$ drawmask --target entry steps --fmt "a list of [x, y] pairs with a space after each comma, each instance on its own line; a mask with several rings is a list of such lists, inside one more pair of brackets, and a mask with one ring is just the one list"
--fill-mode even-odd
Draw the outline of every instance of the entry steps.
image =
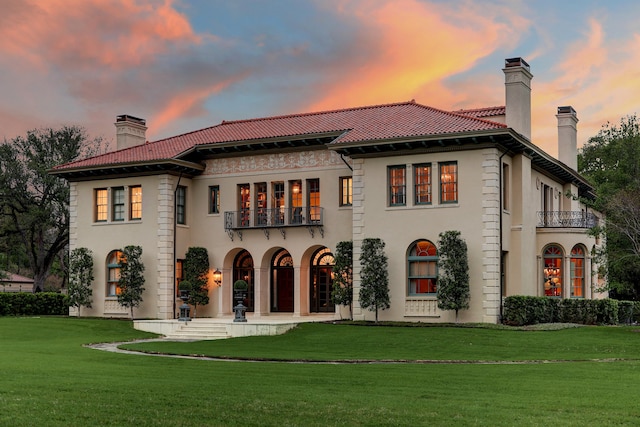
[[194, 340], [205, 340], [224, 339], [230, 337], [227, 332], [227, 326], [222, 323], [208, 322], [204, 319], [198, 319], [197, 321], [193, 320], [192, 321], [180, 322], [180, 327], [170, 334], [166, 335], [166, 338], [171, 339]]

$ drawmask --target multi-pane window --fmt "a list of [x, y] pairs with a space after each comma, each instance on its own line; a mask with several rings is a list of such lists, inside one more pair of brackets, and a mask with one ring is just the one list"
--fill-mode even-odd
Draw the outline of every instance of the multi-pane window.
[[125, 192], [124, 187], [116, 187], [112, 189], [112, 221], [124, 221], [125, 217]]
[[408, 295], [435, 295], [437, 291], [437, 248], [433, 243], [427, 240], [419, 240], [412, 245], [409, 251], [408, 258]]
[[391, 206], [401, 206], [406, 205], [406, 168], [403, 164], [399, 166], [388, 166], [389, 204]]
[[250, 223], [250, 209], [251, 205], [250, 194], [250, 184], [239, 184], [238, 187], [238, 195], [239, 215], [238, 219], [240, 227], [248, 227]]
[[182, 186], [178, 186], [176, 190], [176, 223], [182, 225], [186, 224], [186, 187]]
[[502, 167], [502, 206], [504, 210], [509, 210], [509, 205], [510, 199], [509, 201], [510, 187], [510, 178], [509, 165], [503, 162]]
[[413, 166], [414, 176], [414, 196], [415, 204], [431, 204], [432, 202], [431, 170], [431, 164], [419, 164]]
[[353, 181], [352, 177], [340, 177], [340, 206], [352, 206], [353, 201], [352, 194], [352, 189]]
[[285, 212], [285, 189], [284, 182], [272, 182], [272, 203], [271, 205], [274, 213], [273, 224], [284, 224]]
[[255, 221], [256, 225], [267, 225], [267, 183], [263, 182], [264, 183], [256, 183], [255, 186], [256, 199], [255, 202], [255, 214], [256, 216]]
[[220, 193], [219, 186], [209, 186], [209, 214], [220, 214]]
[[107, 258], [107, 283], [106, 296], [117, 296], [120, 292], [119, 282], [121, 269], [121, 262], [123, 255], [122, 251], [116, 250], [110, 252]]
[[138, 220], [142, 219], [142, 186], [134, 186], [129, 188], [130, 218], [132, 220]]
[[290, 181], [290, 196], [289, 194], [291, 211], [290, 224], [302, 224], [302, 185], [300, 180], [296, 180], [294, 181]]
[[576, 246], [571, 250], [570, 267], [571, 293], [571, 298], [584, 298], [585, 294], [585, 249], [581, 246]]
[[308, 179], [307, 182], [307, 193], [308, 191], [307, 200], [308, 211], [307, 216], [308, 221], [312, 222], [316, 222], [320, 221], [321, 212], [320, 203], [320, 184], [319, 179]]
[[556, 297], [562, 297], [562, 292], [563, 264], [562, 262], [563, 254], [561, 249], [558, 246], [552, 245], [546, 248], [543, 255], [544, 265], [543, 273], [544, 283], [544, 292], [545, 296]]
[[441, 203], [454, 203], [458, 201], [458, 182], [457, 163], [455, 162], [440, 163], [440, 199]]
[[108, 217], [108, 192], [106, 188], [104, 189], [95, 189], [95, 222], [103, 222], [107, 221]]

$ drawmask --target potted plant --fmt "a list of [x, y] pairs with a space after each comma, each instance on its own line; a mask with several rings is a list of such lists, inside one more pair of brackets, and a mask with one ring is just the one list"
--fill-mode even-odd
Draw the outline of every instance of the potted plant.
[[182, 280], [179, 285], [179, 291], [180, 299], [184, 302], [188, 301], [190, 294], [191, 285], [189, 281], [187, 280]]
[[242, 280], [238, 280], [236, 281], [235, 281], [233, 286], [234, 292], [234, 296], [238, 304], [242, 302], [246, 297], [246, 293], [248, 289], [248, 284], [246, 281]]

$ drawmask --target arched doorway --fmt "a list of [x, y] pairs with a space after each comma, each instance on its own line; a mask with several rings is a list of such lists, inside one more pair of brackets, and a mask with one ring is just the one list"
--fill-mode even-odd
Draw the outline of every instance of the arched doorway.
[[328, 248], [321, 248], [312, 255], [312, 259], [310, 274], [310, 312], [335, 312], [335, 307], [331, 299], [331, 294], [333, 286], [332, 277], [332, 271], [335, 263], [333, 255]]
[[240, 280], [246, 281], [248, 285], [247, 296], [246, 300], [242, 303], [247, 307], [247, 311], [252, 312], [254, 311], [254, 294], [255, 296], [254, 287], [254, 266], [251, 254], [247, 250], [243, 250], [237, 254], [234, 260], [233, 277], [233, 282]]
[[294, 271], [292, 258], [288, 251], [284, 249], [279, 249], [272, 258], [271, 269], [271, 312], [294, 312]]

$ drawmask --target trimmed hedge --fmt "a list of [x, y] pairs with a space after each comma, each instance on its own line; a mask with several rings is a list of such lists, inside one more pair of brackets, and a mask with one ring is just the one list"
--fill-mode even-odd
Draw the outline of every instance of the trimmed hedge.
[[574, 323], [592, 325], [597, 324], [601, 325], [629, 324], [640, 321], [640, 302], [628, 301], [621, 301], [610, 299], [598, 299], [594, 300], [584, 299], [559, 299], [544, 297], [520, 296], [510, 296], [505, 299], [503, 314], [503, 323], [508, 325], [519, 326], [543, 323]]
[[42, 292], [40, 293], [0, 293], [0, 316], [42, 315], [68, 315], [69, 311], [68, 296], [63, 294], [51, 292]]

